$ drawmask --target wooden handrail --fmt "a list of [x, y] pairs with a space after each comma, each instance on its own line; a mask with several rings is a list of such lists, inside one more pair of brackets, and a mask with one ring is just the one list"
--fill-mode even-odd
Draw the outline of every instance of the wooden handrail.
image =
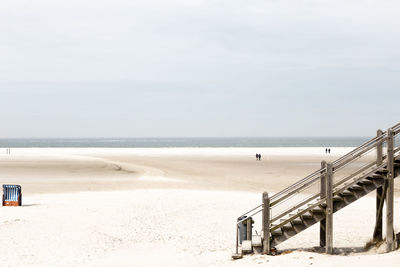
[[[321, 178], [327, 173], [327, 166], [325, 166], [277, 193], [268, 199], [268, 204], [265, 208], [265, 203], [261, 204], [242, 215], [243, 216], [253, 212], [249, 217], [253, 216], [263, 211], [263, 217], [268, 216], [268, 225], [272, 225], [272, 223], [282, 218], [286, 219], [277, 225], [272, 226], [268, 231], [274, 231], [294, 218], [300, 216], [306, 212], [327, 201], [327, 197], [321, 195], [321, 191], [312, 195], [274, 216], [273, 215], [273, 209], [294, 195], [299, 193], [310, 187], [317, 182], [322, 182]], [[330, 175], [332, 176], [347, 165], [364, 156], [372, 150], [382, 148], [382, 143], [388, 140], [389, 134], [391, 139], [392, 144], [394, 137], [400, 133], [400, 122], [387, 131], [383, 132], [379, 130], [377, 136], [368, 141], [336, 160], [329, 164]], [[332, 194], [330, 194], [330, 199], [334, 195], [338, 194], [342, 192], [352, 185], [367, 177], [378, 170], [384, 169], [388, 163], [388, 156], [378, 152], [378, 156], [373, 158], [373, 162], [367, 163], [363, 167], [348, 175], [333, 184], [332, 189]], [[392, 147], [391, 158], [400, 158], [400, 143], [397, 147]], [[290, 213], [307, 205], [302, 211], [291, 216]], [[237, 225], [242, 222], [249, 218], [245, 218], [237, 221]], [[266, 208], [269, 210], [266, 213]]]
[[[341, 169], [348, 164], [370, 152], [371, 150], [376, 148], [380, 144], [386, 140], [387, 136], [387, 130], [380, 135], [377, 136], [366, 142], [340, 158], [336, 160], [332, 163], [334, 173]], [[313, 183], [319, 182], [321, 175], [325, 170], [321, 169], [300, 180], [294, 184], [288, 187], [274, 195], [269, 199], [271, 200], [270, 207], [272, 209], [292, 196], [299, 193], [305, 189], [310, 187]], [[355, 176], [360, 173], [359, 170], [358, 172], [351, 174], [335, 184], [336, 187], [341, 184]], [[284, 212], [272, 217], [271, 220], [274, 221], [287, 215], [290, 212], [284, 211]], [[292, 211], [297, 207], [304, 202], [304, 201], [288, 209]], [[398, 128], [400, 133], [400, 123], [391, 128]], [[373, 166], [373, 164], [370, 164], [365, 167], [364, 166], [364, 170]], [[312, 199], [315, 199], [320, 194], [315, 194]], [[400, 147], [395, 150], [395, 152], [400, 151]]]
[[[388, 132], [384, 132], [381, 136], [378, 136], [373, 138], [340, 158], [336, 160], [332, 163], [335, 170], [361, 156], [366, 152], [372, 149], [376, 146], [378, 142], [380, 142], [386, 138]], [[292, 194], [297, 192], [303, 188], [310, 183], [317, 181], [321, 177], [314, 177], [315, 175], [320, 174], [323, 169], [320, 169], [290, 186], [277, 193], [271, 197], [271, 206], [275, 205], [279, 202], [292, 195]], [[279, 197], [276, 201], [275, 199]], [[281, 197], [281, 195], [285, 195]]]

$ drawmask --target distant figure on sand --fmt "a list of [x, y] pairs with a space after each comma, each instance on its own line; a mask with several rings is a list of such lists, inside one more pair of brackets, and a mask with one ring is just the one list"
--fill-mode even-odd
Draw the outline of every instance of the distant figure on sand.
[[328, 154], [330, 154], [331, 150], [332, 149], [328, 148]]
[[261, 154], [258, 155], [259, 160], [261, 160]]
[[256, 156], [256, 160], [260, 159], [259, 158], [259, 154], [257, 152]]

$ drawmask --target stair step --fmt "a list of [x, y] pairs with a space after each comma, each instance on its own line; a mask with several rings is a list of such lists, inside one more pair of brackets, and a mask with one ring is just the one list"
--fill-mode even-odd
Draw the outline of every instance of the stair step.
[[363, 191], [364, 189], [364, 188], [358, 185], [353, 185], [353, 186], [349, 188], [349, 190], [354, 191]]
[[270, 229], [271, 229], [277, 226], [279, 224], [271, 224]]
[[340, 195], [347, 196], [354, 196], [354, 195], [351, 191], [347, 190], [345, 190], [339, 194], [342, 194]]
[[345, 200], [341, 197], [337, 195], [333, 196], [333, 202], [340, 202]]
[[260, 235], [253, 235], [252, 238], [252, 246], [255, 247], [261, 247], [262, 245], [262, 239]]
[[296, 214], [300, 214], [300, 213], [305, 211], [305, 209], [298, 209]]
[[245, 240], [243, 241], [242, 242], [242, 253], [251, 253], [252, 251], [252, 241], [250, 240]]
[[373, 184], [373, 182], [369, 180], [365, 179], [365, 180], [360, 181], [360, 183], [365, 185], [369, 185]]
[[282, 226], [283, 231], [284, 230], [292, 230], [293, 228], [293, 226], [289, 223]]
[[373, 180], [376, 179], [381, 179], [385, 178], [381, 175], [377, 174], [374, 174], [366, 178], [369, 179]]
[[313, 214], [318, 214], [325, 213], [324, 209], [319, 207], [317, 207], [311, 210]]
[[378, 174], [383, 174], [384, 175], [388, 173], [388, 170], [384, 169], [382, 170], [380, 170], [375, 173]]
[[234, 253], [233, 252], [232, 257], [234, 260], [243, 258], [243, 255], [240, 253]]
[[293, 218], [292, 223], [294, 225], [299, 225], [303, 224], [303, 222], [300, 217], [298, 217], [294, 219]]
[[306, 214], [301, 215], [302, 219], [304, 220], [308, 220], [313, 219], [313, 216], [309, 214], [306, 213]]
[[279, 236], [283, 235], [283, 233], [281, 229], [282, 228], [279, 228], [277, 229], [270, 234], [273, 236]]

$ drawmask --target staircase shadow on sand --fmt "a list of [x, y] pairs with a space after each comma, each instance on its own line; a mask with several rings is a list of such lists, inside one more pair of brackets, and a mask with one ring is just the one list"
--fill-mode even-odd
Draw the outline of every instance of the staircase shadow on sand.
[[[369, 251], [373, 248], [380, 247], [378, 246], [384, 245], [385, 241], [386, 240], [382, 240], [377, 243], [368, 243], [364, 246], [352, 247], [334, 247], [333, 252], [334, 255], [339, 255], [346, 256], [352, 254], [365, 253]], [[278, 255], [282, 255], [291, 253], [296, 251], [299, 252], [309, 252], [321, 254], [325, 254], [327, 250], [323, 247], [308, 247], [310, 248], [305, 248], [299, 249], [301, 248], [288, 249], [280, 250]], [[400, 232], [396, 234], [395, 233], [397, 243], [397, 247], [400, 248]]]

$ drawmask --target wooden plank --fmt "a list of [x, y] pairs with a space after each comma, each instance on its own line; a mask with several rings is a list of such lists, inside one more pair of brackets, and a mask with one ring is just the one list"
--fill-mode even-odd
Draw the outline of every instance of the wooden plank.
[[387, 188], [386, 183], [385, 186], [385, 191], [382, 186], [377, 188], [376, 191], [376, 222], [374, 231], [373, 236], [373, 240], [374, 242], [378, 242], [382, 240], [383, 239], [382, 232], [383, 223], [382, 220], [382, 213], [384, 198], [384, 194]]
[[326, 210], [326, 238], [325, 236], [326, 242], [326, 253], [328, 254], [332, 254], [333, 252], [333, 187], [332, 189], [333, 181], [333, 167], [331, 163], [327, 163], [326, 180], [326, 201], [327, 205]]
[[[383, 224], [382, 219], [383, 221], [382, 213], [383, 215], [383, 204], [384, 202], [388, 184], [386, 179], [384, 186], [382, 187], [377, 188], [376, 193], [376, 222], [373, 237], [374, 242], [382, 241], [383, 237], [382, 232]], [[376, 165], [379, 166], [383, 163], [384, 156], [383, 155], [383, 140], [381, 140], [377, 145], [377, 152]], [[383, 131], [379, 129], [378, 131], [377, 129], [377, 137], [379, 137], [383, 135]]]
[[[320, 198], [322, 199], [326, 197], [326, 163], [327, 162], [323, 161], [321, 163], [321, 169], [325, 170], [322, 172], [321, 173], [321, 188], [320, 192], [321, 196]], [[320, 247], [325, 247], [326, 245], [326, 219], [324, 219], [320, 221]]]
[[[383, 141], [379, 141], [377, 145], [377, 154], [376, 165], [379, 166], [382, 164], [383, 160]], [[381, 136], [383, 133], [383, 131], [379, 129], [378, 131], [377, 129], [377, 137]]]
[[238, 255], [239, 255], [238, 249], [239, 247], [239, 227], [236, 223], [236, 248], [235, 252], [236, 252], [234, 255], [234, 257], [236, 257], [235, 254]]
[[271, 249], [270, 246], [270, 200], [267, 192], [263, 192], [262, 199], [263, 206], [262, 219], [263, 239], [263, 254], [270, 254]]
[[387, 134], [387, 169], [388, 171], [386, 177], [388, 186], [386, 196], [386, 251], [389, 252], [394, 250], [395, 248], [394, 236], [393, 221], [394, 184], [394, 174], [393, 176], [394, 168], [394, 163], [393, 140], [393, 133], [392, 129], [388, 129]]

